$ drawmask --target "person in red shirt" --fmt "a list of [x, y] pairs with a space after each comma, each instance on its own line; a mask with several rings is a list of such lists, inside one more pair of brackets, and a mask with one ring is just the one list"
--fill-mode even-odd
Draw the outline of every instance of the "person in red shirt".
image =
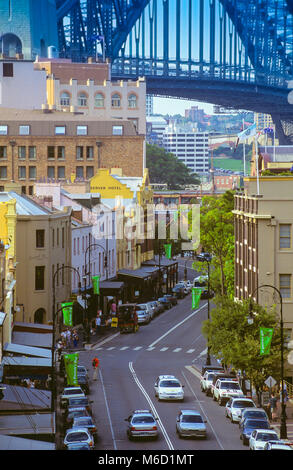
[[93, 375], [93, 380], [97, 380], [97, 374], [100, 361], [99, 360], [97, 357], [94, 357], [92, 361], [92, 365], [94, 370]]

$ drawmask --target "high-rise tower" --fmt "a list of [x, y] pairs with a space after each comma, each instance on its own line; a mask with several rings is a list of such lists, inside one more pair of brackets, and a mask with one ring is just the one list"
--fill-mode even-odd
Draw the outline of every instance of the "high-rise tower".
[[55, 0], [0, 0], [0, 52], [6, 57], [15, 57], [19, 54], [22, 54], [24, 59], [30, 60], [34, 60], [37, 55], [47, 58], [48, 52], [48, 46], [54, 46], [57, 50], [58, 46], [58, 40], [56, 14], [56, 5]]

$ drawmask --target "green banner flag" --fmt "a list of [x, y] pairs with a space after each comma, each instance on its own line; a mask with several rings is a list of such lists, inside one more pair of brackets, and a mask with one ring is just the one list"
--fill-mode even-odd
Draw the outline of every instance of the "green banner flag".
[[66, 372], [67, 380], [67, 385], [78, 386], [77, 367], [78, 363], [79, 355], [78, 353], [72, 353], [70, 354], [64, 354], [64, 363]]
[[171, 259], [172, 245], [173, 244], [166, 244], [164, 245], [165, 251], [165, 252], [167, 259]]
[[201, 297], [201, 293], [202, 293], [201, 289], [197, 288], [192, 288], [192, 307], [193, 309], [197, 309], [199, 306], [200, 299]]
[[270, 348], [273, 335], [273, 328], [268, 328], [260, 327], [260, 355], [268, 355], [270, 352]]
[[100, 294], [100, 276], [93, 276], [92, 279], [94, 294]]
[[61, 303], [62, 310], [63, 314], [63, 324], [67, 326], [72, 326], [72, 316], [73, 306], [73, 302], [67, 302], [65, 303]]

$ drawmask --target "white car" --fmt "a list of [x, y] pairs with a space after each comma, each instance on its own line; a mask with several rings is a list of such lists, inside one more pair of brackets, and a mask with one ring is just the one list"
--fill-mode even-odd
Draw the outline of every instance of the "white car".
[[147, 304], [138, 304], [136, 308], [136, 311], [138, 319], [138, 323], [141, 324], [148, 324], [151, 320], [152, 316], [151, 315], [151, 309], [149, 305]]
[[218, 401], [218, 404], [221, 406], [231, 398], [239, 398], [244, 397], [244, 394], [237, 380], [225, 379], [218, 379], [213, 390], [213, 397], [214, 401]]
[[252, 433], [249, 440], [249, 449], [252, 450], [264, 450], [265, 444], [269, 441], [279, 441], [279, 438], [276, 432], [272, 430], [262, 429], [255, 429]]
[[77, 428], [72, 428], [67, 431], [63, 442], [65, 449], [69, 445], [75, 443], [83, 443], [88, 444], [91, 449], [94, 447], [94, 439], [92, 435], [87, 428], [83, 428], [75, 427]]
[[160, 400], [177, 400], [184, 401], [184, 394], [183, 387], [180, 382], [175, 376], [169, 375], [162, 375], [157, 378], [154, 386], [155, 390], [155, 396]]
[[201, 388], [202, 392], [206, 393], [207, 397], [209, 395], [211, 395], [211, 388], [213, 381], [214, 375], [215, 377], [215, 372], [207, 370], [201, 378], [200, 383]]
[[73, 398], [81, 398], [79, 397], [85, 398], [85, 394], [81, 388], [82, 387], [76, 386], [71, 386], [73, 387], [68, 387], [64, 388], [63, 392], [61, 396], [61, 407], [63, 407], [65, 406], [68, 399]]
[[242, 410], [245, 408], [250, 408], [256, 407], [256, 406], [253, 400], [248, 398], [230, 398], [226, 405], [225, 411], [226, 417], [230, 419], [232, 423], [239, 422], [240, 423]]

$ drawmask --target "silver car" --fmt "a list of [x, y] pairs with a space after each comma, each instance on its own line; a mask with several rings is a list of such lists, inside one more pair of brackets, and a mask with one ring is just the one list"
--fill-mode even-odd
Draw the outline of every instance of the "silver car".
[[158, 435], [157, 420], [149, 410], [135, 410], [129, 417], [124, 420], [128, 422], [127, 431], [127, 435], [130, 440], [137, 437], [148, 437], [152, 438], [157, 439]]
[[204, 420], [199, 412], [195, 410], [181, 410], [177, 417], [176, 424], [176, 431], [179, 437], [186, 437], [207, 438], [207, 430], [205, 424], [207, 420]]
[[137, 307], [136, 314], [137, 312], [138, 322], [140, 324], [148, 324], [151, 320], [151, 316], [149, 306], [148, 308], [147, 304], [138, 304]]

